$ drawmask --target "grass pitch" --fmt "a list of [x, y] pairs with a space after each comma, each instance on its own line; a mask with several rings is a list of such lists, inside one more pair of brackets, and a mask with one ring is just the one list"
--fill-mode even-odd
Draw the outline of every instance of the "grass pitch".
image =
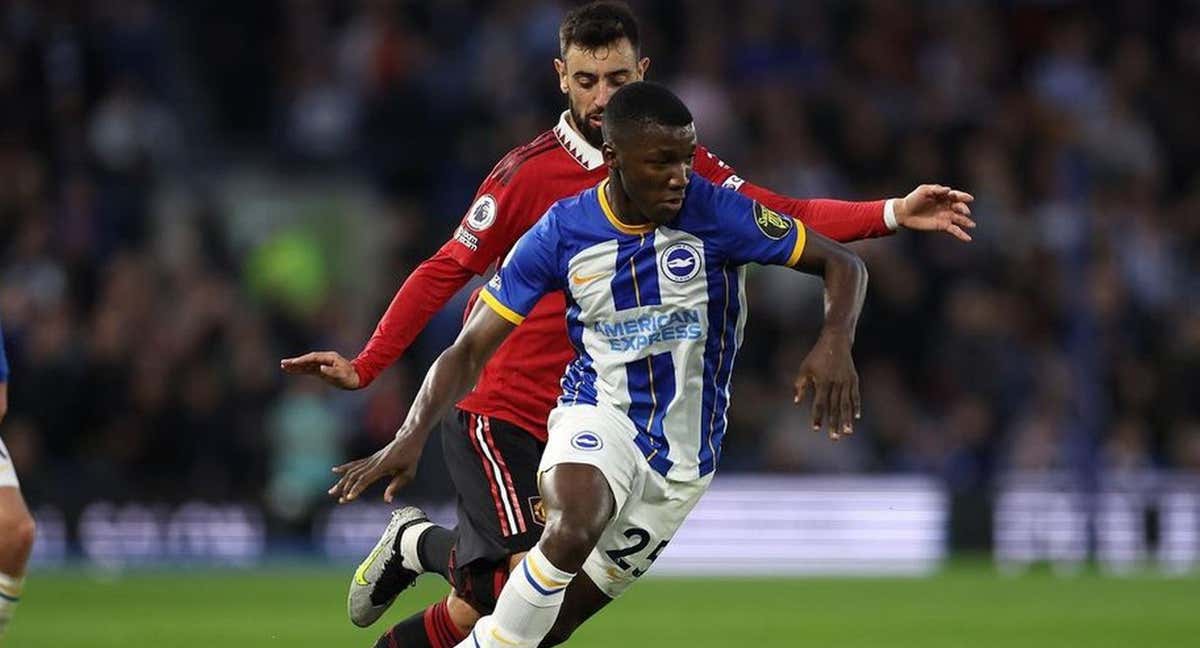
[[[1045, 573], [1003, 578], [984, 565], [959, 566], [928, 579], [644, 580], [578, 632], [568, 646], [726, 647], [970, 647], [1172, 647], [1200, 644], [1200, 578], [1104, 577], [1090, 574], [1060, 579]], [[144, 647], [206, 648], [307, 647], [370, 647], [385, 628], [443, 594], [444, 587], [435, 576], [425, 576], [373, 629], [353, 628], [344, 614], [344, 595], [350, 569], [280, 569], [245, 571], [181, 571], [146, 573], [101, 579], [82, 571], [35, 572], [27, 582], [23, 599], [3, 648]]]

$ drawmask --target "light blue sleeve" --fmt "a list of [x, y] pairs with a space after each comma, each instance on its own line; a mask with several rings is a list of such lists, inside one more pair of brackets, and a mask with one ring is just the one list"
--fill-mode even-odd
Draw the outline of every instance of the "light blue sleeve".
[[559, 260], [560, 245], [556, 213], [553, 208], [520, 238], [499, 269], [480, 293], [480, 298], [501, 316], [515, 325], [519, 325], [545, 293], [561, 289], [563, 281]]

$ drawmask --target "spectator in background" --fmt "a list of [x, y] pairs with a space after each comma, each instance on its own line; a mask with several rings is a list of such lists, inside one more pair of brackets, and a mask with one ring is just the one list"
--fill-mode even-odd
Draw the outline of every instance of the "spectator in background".
[[[545, 1], [505, 0], [474, 11], [462, 3], [240, 3], [212, 13], [200, 3], [4, 3], [0, 8], [0, 301], [15, 374], [4, 435], [22, 468], [23, 491], [30, 501], [73, 507], [81, 494], [61, 486], [66, 475], [98, 485], [94, 496], [186, 497], [202, 481], [213, 497], [255, 500], [304, 472], [289, 446], [304, 436], [266, 422], [299, 420], [318, 439], [313, 456], [369, 447], [404, 407], [403, 393], [441, 343], [431, 338], [386, 378], [394, 386], [359, 399], [310, 402], [251, 365], [288, 349], [323, 346], [378, 319], [399, 279], [437, 247], [488, 163], [537, 132], [561, 110], [546, 60], [563, 6]], [[984, 226], [969, 256], [939, 241], [910, 239], [897, 246], [860, 245], [874, 277], [856, 353], [867, 395], [862, 429], [853, 442], [814, 454], [770, 402], [797, 325], [787, 318], [820, 292], [790, 291], [786, 309], [759, 298], [739, 368], [727, 466], [741, 470], [905, 470], [941, 476], [954, 488], [986, 488], [996, 471], [1017, 467], [1097, 472], [1107, 465], [1197, 470], [1194, 385], [1200, 382], [1200, 219], [1200, 120], [1200, 13], [1190, 4], [1123, 1], [1103, 4], [785, 3], [693, 3], [686, 23], [670, 2], [638, 6], [653, 44], [654, 74], [704, 112], [700, 132], [748, 175], [791, 195], [885, 196], [928, 176], [972, 187]], [[255, 262], [308, 221], [335, 220], [337, 225], [305, 238], [324, 264], [320, 278], [274, 267], [283, 285], [260, 290]], [[326, 186], [368, 188], [352, 210], [298, 202], [294, 195]], [[750, 292], [774, 293], [772, 273], [751, 275]], [[363, 246], [357, 228], [386, 233]], [[462, 309], [455, 303], [443, 319], [451, 329]], [[373, 253], [387, 262], [354, 264]], [[294, 409], [315, 414], [269, 418]]]

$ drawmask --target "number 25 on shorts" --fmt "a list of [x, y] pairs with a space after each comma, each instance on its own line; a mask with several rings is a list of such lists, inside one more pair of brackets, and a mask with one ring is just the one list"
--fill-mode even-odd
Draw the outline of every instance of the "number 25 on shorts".
[[622, 569], [631, 572], [634, 577], [639, 577], [644, 574], [658, 557], [669, 542], [669, 539], [661, 541], [646, 558], [646, 569], [635, 569], [625, 558], [641, 553], [648, 545], [651, 539], [651, 534], [643, 528], [632, 527], [626, 530], [623, 535], [635, 542], [632, 546], [622, 549], [615, 549], [606, 551], [606, 556]]

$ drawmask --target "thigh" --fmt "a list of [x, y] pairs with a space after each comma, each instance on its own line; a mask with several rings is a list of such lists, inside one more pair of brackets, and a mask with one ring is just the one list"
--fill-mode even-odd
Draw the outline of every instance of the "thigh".
[[550, 415], [549, 439], [539, 467], [539, 478], [544, 489], [546, 475], [558, 466], [576, 464], [595, 467], [602, 475], [614, 500], [615, 508], [619, 510], [637, 487], [641, 464], [645, 463], [625, 429], [604, 412], [593, 406], [569, 406], [555, 409]]
[[546, 522], [537, 485], [537, 468], [544, 448], [543, 444], [519, 427], [490, 417], [460, 411], [459, 416], [445, 424], [442, 433], [446, 466], [457, 490], [458, 534], [455, 549], [455, 563], [460, 567], [477, 560], [502, 561], [512, 554], [527, 551], [535, 545]]
[[32, 518], [20, 490], [10, 485], [0, 485], [0, 522], [4, 522], [5, 529], [21, 520]]

